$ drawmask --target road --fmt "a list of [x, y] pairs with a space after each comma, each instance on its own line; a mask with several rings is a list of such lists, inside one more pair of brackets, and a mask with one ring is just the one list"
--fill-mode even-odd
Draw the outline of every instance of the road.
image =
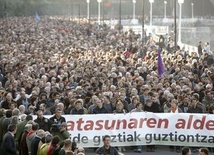
[[[133, 150], [127, 149], [127, 151], [122, 153], [124, 153], [124, 155], [138, 155], [142, 154], [149, 155], [173, 155], [171, 154], [176, 155], [181, 155], [181, 153], [173, 152], [170, 151], [168, 146], [157, 146], [156, 151], [154, 152], [146, 152], [146, 147], [143, 147], [142, 152], [140, 153], [135, 153]], [[94, 155], [93, 149], [86, 149], [86, 154], [89, 155]], [[198, 155], [198, 152], [194, 153], [192, 151], [192, 155]], [[209, 155], [214, 155], [214, 153], [209, 153]]]

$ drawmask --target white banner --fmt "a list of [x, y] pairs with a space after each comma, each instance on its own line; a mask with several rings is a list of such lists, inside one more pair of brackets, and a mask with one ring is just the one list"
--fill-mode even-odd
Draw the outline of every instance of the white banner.
[[198, 114], [191, 114], [181, 113], [177, 114], [167, 113], [147, 113], [141, 112], [143, 113], [112, 114], [86, 115], [63, 115], [66, 119], [67, 123], [67, 128], [71, 135], [71, 140], [76, 141], [79, 146], [88, 147], [98, 147], [102, 145], [102, 136], [106, 135], [110, 135], [112, 140], [111, 144], [114, 146], [120, 146], [143, 145], [165, 145], [188, 146], [195, 146], [214, 147], [214, 115]]
[[158, 35], [165, 35], [169, 33], [168, 30], [169, 32], [169, 27], [167, 26], [157, 26], [155, 29], [155, 34]]

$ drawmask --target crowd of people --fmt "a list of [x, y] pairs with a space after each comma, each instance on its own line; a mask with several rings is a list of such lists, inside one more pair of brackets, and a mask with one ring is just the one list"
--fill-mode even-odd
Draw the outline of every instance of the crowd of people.
[[[8, 148], [4, 146], [5, 136], [8, 130], [15, 135], [16, 147], [20, 155], [29, 154], [36, 155], [40, 150], [45, 154], [51, 154], [51, 150], [62, 152], [59, 148], [64, 148], [64, 152], [79, 153], [84, 153], [83, 149], [75, 149], [75, 144], [67, 140], [70, 136], [66, 129], [66, 119], [61, 115], [105, 114], [110, 113], [122, 113], [147, 111], [157, 113], [205, 113], [214, 114], [214, 108], [213, 85], [214, 79], [214, 66], [210, 61], [210, 55], [211, 51], [207, 52], [205, 48], [200, 54], [198, 51], [187, 51], [183, 48], [179, 48], [175, 51], [167, 51], [164, 47], [172, 46], [172, 39], [164, 38], [167, 43], [163, 42], [159, 43], [155, 42], [152, 36], [146, 38], [144, 46], [142, 42], [141, 36], [132, 31], [124, 32], [116, 26], [112, 29], [105, 25], [101, 26], [94, 24], [84, 23], [78, 24], [74, 22], [57, 18], [44, 17], [39, 21], [34, 20], [34, 18], [21, 17], [23, 18], [9, 18], [0, 20], [0, 117], [0, 142], [4, 151]], [[157, 50], [160, 44], [162, 51], [162, 55], [164, 66], [164, 74], [160, 77], [157, 72], [158, 68], [157, 63]], [[37, 115], [37, 119], [33, 120], [32, 115]], [[53, 115], [49, 120], [45, 115]], [[149, 149], [153, 150], [155, 148], [151, 147]], [[141, 152], [141, 148], [137, 149]]]

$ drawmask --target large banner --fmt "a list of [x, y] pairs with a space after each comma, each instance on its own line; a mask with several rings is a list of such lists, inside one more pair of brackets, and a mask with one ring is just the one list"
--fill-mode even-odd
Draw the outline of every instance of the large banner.
[[102, 145], [102, 136], [107, 135], [111, 135], [111, 144], [115, 146], [147, 145], [166, 145], [189, 146], [195, 146], [214, 147], [214, 115], [196, 114], [191, 114], [181, 113], [177, 114], [167, 113], [148, 113], [141, 112], [137, 113], [117, 114], [82, 115], [65, 115], [67, 122], [67, 128], [71, 135], [71, 140], [76, 141], [79, 146], [88, 147], [98, 147]]

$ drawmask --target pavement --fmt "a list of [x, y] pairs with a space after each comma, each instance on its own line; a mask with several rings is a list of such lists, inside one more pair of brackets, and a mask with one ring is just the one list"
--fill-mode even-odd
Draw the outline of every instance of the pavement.
[[[143, 148], [141, 153], [137, 153], [132, 150], [131, 149], [126, 147], [126, 151], [121, 153], [121, 155], [125, 154], [123, 155], [142, 155], [140, 154], [149, 155], [181, 155], [181, 151], [180, 153], [177, 153], [175, 150], [174, 152], [170, 151], [168, 146], [157, 146], [155, 152], [148, 152], [146, 151], [146, 147], [143, 147]], [[86, 154], [89, 155], [94, 155], [94, 150], [92, 149], [86, 149]], [[198, 152], [194, 153], [192, 151], [192, 155], [198, 155]], [[214, 153], [209, 152], [209, 155], [214, 155]]]

